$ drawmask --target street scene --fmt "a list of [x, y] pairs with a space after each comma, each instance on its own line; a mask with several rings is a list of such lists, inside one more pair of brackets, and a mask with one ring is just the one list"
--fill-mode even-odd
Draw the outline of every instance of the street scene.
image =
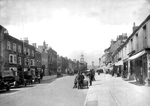
[[0, 106], [150, 106], [150, 0], [0, 0]]
[[140, 85], [136, 84], [135, 81], [126, 81], [126, 79], [123, 79], [119, 77], [112, 77], [111, 75], [102, 73], [99, 76], [96, 72], [95, 79], [97, 80], [93, 82], [92, 86], [89, 86], [89, 89], [80, 89], [80, 90], [72, 88], [75, 76], [66, 76], [61, 78], [55, 79], [56, 76], [46, 77], [45, 78], [41, 84], [37, 85], [31, 85], [27, 87], [12, 89], [8, 92], [0, 92], [0, 105], [3, 106], [42, 106], [40, 105], [47, 106], [141, 106], [141, 105], [145, 106], [149, 106], [150, 102], [149, 100], [150, 98], [149, 93], [150, 95], [150, 88]]

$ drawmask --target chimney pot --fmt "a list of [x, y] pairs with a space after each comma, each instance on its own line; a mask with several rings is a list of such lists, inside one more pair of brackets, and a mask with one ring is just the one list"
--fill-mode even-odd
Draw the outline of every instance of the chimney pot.
[[135, 27], [135, 21], [133, 24], [133, 27]]

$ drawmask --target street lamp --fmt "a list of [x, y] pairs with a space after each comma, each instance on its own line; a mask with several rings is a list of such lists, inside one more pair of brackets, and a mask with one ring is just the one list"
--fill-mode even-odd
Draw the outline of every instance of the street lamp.
[[92, 66], [94, 70], [94, 61], [92, 61]]

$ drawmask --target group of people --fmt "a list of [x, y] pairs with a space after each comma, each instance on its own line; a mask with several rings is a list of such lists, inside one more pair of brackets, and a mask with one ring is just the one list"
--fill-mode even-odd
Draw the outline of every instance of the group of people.
[[[88, 82], [86, 82], [84, 79], [85, 79], [85, 77], [83, 72], [80, 72], [80, 70], [76, 76], [74, 81], [74, 87], [73, 88], [77, 88], [78, 86], [83, 87], [84, 86], [84, 83], [88, 84]], [[86, 75], [89, 78], [90, 85], [89, 86], [92, 86], [92, 81], [95, 81], [95, 72], [94, 69], [92, 69], [89, 72], [88, 71]], [[87, 86], [88, 86], [88, 85]]]

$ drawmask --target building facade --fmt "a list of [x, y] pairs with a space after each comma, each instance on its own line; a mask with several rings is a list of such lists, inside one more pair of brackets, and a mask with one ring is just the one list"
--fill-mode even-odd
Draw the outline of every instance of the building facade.
[[118, 59], [120, 59], [120, 61], [123, 61], [123, 71], [126, 71], [127, 69], [127, 74], [129, 79], [134, 79], [140, 82], [141, 83], [147, 83], [147, 79], [149, 79], [150, 77], [150, 57], [149, 59], [150, 55], [150, 15], [139, 25], [140, 26], [135, 28], [135, 23], [134, 25], [133, 32], [129, 37], [126, 42], [122, 45], [119, 50], [115, 52], [113, 58], [114, 56], [114, 62], [117, 62]]
[[[23, 44], [22, 41], [19, 40], [11, 36], [6, 32], [8, 32], [4, 27], [0, 26], [1, 34], [0, 32], [1, 39], [0, 46], [1, 44], [0, 50], [1, 54], [0, 58], [1, 56], [1, 68], [0, 66], [1, 71], [1, 75], [4, 76], [18, 76], [18, 72], [19, 74], [18, 70], [20, 66], [21, 67], [23, 63], [22, 45]], [[13, 68], [14, 72], [12, 70]]]
[[40, 50], [36, 48], [35, 55], [35, 65], [37, 72], [38, 70], [41, 71], [42, 70], [43, 72], [42, 67], [42, 60], [41, 51]]
[[38, 50], [41, 51], [41, 63], [44, 77], [45, 76], [50, 75], [48, 68], [48, 51], [47, 53], [48, 43], [47, 45], [45, 41], [44, 40], [43, 45], [38, 46]]
[[22, 64], [24, 72], [29, 71], [27, 70], [35, 71], [35, 67], [36, 69], [35, 64], [35, 51], [36, 51], [34, 46], [30, 45], [28, 41], [28, 39], [25, 39], [23, 42], [22, 46], [23, 50], [23, 66]]
[[47, 49], [48, 57], [48, 69], [51, 74], [58, 72], [57, 71], [57, 52], [50, 47], [50, 48]]
[[34, 72], [35, 68], [35, 48], [31, 45], [29, 44], [27, 39], [23, 40], [24, 41], [15, 38], [7, 33], [4, 32], [8, 32], [7, 30], [1, 27], [4, 30], [1, 30], [1, 61], [1, 74], [3, 74], [3, 76], [15, 76], [16, 78], [20, 76], [23, 76], [25, 72], [30, 72], [28, 73], [33, 74], [31, 73], [32, 69]]

